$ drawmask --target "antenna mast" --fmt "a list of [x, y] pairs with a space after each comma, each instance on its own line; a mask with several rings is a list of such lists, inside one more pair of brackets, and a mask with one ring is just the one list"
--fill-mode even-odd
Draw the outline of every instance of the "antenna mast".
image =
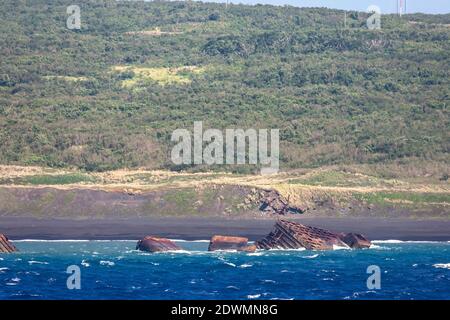
[[406, 13], [406, 0], [397, 0], [397, 12], [400, 17], [404, 14]]

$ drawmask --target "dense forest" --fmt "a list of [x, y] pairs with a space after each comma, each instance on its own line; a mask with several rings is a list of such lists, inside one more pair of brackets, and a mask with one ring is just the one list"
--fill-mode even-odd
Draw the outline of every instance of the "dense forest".
[[[449, 163], [450, 121], [448, 104], [450, 99], [450, 15], [382, 15], [380, 30], [369, 30], [366, 25], [367, 13], [314, 8], [232, 5], [192, 2], [79, 1], [82, 28], [73, 30], [66, 28], [67, 9], [74, 1], [50, 0], [1, 0], [0, 8], [0, 163], [60, 167], [75, 167], [91, 171], [98, 171], [127, 167], [186, 169], [174, 166], [170, 161], [171, 135], [176, 128], [192, 129], [194, 121], [203, 121], [204, 128], [280, 128], [281, 168], [287, 169], [335, 164], [405, 162], [417, 159]], [[254, 167], [241, 167], [241, 171], [253, 171]]]

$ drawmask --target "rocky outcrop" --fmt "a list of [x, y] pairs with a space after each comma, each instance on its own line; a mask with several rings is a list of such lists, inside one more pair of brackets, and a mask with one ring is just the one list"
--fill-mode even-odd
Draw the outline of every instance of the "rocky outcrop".
[[9, 253], [18, 251], [16, 247], [11, 243], [5, 235], [1, 234], [0, 235], [0, 253]]
[[257, 246], [248, 244], [248, 238], [240, 237], [226, 236], [216, 235], [211, 238], [209, 246], [207, 251], [224, 250], [232, 250], [250, 252], [254, 252]]
[[259, 209], [265, 213], [283, 215], [290, 214], [288, 213], [295, 214], [300, 214], [305, 212], [305, 209], [291, 203], [290, 204], [289, 198], [286, 198], [279, 193], [278, 191], [274, 190], [265, 190], [262, 194], [260, 201], [261, 204]]
[[290, 221], [284, 220], [278, 220], [276, 223], [272, 232], [264, 238], [255, 243], [256, 247], [260, 249], [296, 249], [303, 248], [311, 250], [330, 250], [337, 246], [339, 247], [358, 248], [365, 248], [370, 246], [370, 241], [365, 238], [364, 236], [356, 234], [336, 234], [326, 230], [314, 227], [304, 225]]
[[168, 251], [181, 250], [182, 248], [177, 245], [172, 241], [168, 239], [151, 236], [147, 236], [137, 242], [136, 250], [138, 250], [150, 252], [159, 252]]

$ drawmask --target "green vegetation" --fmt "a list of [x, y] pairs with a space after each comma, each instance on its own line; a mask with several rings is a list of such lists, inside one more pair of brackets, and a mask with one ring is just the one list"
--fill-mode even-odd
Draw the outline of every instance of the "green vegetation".
[[[310, 174], [304, 177], [289, 180], [289, 184], [302, 184], [314, 186], [320, 186], [355, 187], [359, 186], [363, 187], [376, 186], [379, 181], [379, 179], [375, 177], [371, 176], [356, 175], [351, 173], [339, 171], [322, 171], [312, 174]], [[383, 180], [383, 184], [385, 184], [389, 181]]]
[[81, 183], [91, 183], [95, 182], [94, 177], [85, 174], [77, 173], [72, 174], [52, 175], [34, 175], [12, 179], [0, 180], [0, 184], [28, 185], [59, 185]]
[[362, 200], [368, 203], [376, 204], [380, 205], [388, 205], [397, 204], [401, 206], [404, 206], [409, 204], [414, 206], [431, 204], [438, 205], [450, 205], [450, 195], [447, 193], [419, 193], [397, 192], [373, 192], [375, 193], [357, 194], [354, 195], [356, 199]]
[[129, 79], [128, 79], [122, 81], [122, 86], [126, 88], [131, 88], [139, 85], [143, 86], [147, 85], [151, 81], [153, 81], [160, 85], [181, 84], [188, 84], [192, 82], [188, 75], [204, 72], [203, 70], [195, 66], [189, 66], [174, 68], [150, 68], [117, 66], [113, 69], [123, 74], [127, 72]]
[[35, 216], [75, 216], [84, 217], [93, 214], [98, 218], [108, 215], [133, 216], [157, 215], [164, 216], [225, 216], [230, 217], [259, 215], [260, 198], [264, 190], [273, 189], [277, 191], [292, 203], [308, 209], [307, 213], [312, 215], [399, 216], [449, 218], [450, 198], [450, 188], [448, 182], [440, 179], [441, 165], [422, 173], [418, 172], [415, 166], [408, 166], [372, 165], [333, 166], [316, 169], [302, 169], [270, 175], [240, 175], [220, 172], [190, 173], [173, 172], [165, 170], [123, 170], [100, 172], [86, 172], [74, 169], [66, 170], [34, 167], [0, 166], [0, 214], [18, 214], [26, 212]]
[[[367, 13], [347, 12], [347, 27], [344, 26], [344, 11], [288, 7], [230, 5], [189, 2], [77, 1], [81, 9], [81, 30], [68, 30], [66, 8], [72, 1], [53, 0], [15, 1], [3, 0], [0, 5], [0, 163], [57, 167], [74, 167], [93, 172], [128, 167], [179, 169], [170, 162], [171, 132], [178, 128], [191, 129], [195, 120], [202, 120], [205, 128], [279, 128], [281, 141], [281, 168], [287, 169], [338, 164], [383, 164], [396, 161], [407, 163], [411, 158], [449, 164], [450, 119], [448, 106], [450, 98], [450, 15], [382, 15], [382, 30], [372, 31], [365, 28]], [[83, 181], [81, 177], [60, 177], [61, 181]], [[34, 181], [54, 181], [52, 177], [42, 177]], [[126, 68], [119, 72], [114, 70], [118, 65]]]

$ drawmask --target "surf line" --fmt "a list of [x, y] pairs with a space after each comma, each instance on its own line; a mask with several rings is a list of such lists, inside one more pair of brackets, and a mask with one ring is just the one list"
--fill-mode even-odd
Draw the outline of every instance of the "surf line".
[[174, 315], [196, 315], [200, 318], [203, 316], [205, 311], [206, 307], [195, 306], [191, 306], [187, 307], [180, 304], [176, 306], [172, 307], [171, 314]]

